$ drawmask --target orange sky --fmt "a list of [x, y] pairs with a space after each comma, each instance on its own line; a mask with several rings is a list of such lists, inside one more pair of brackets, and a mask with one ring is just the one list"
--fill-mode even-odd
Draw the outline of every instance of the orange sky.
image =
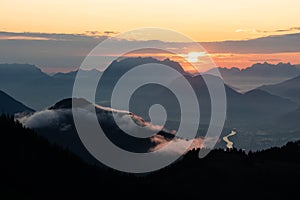
[[[154, 0], [150, 1], [132, 0], [48, 0], [41, 1], [39, 0], [0, 0], [0, 31], [15, 32], [65, 33], [71, 33], [80, 34], [89, 31], [97, 31], [101, 34], [107, 35], [107, 31], [118, 33], [138, 28], [147, 27], [158, 27], [171, 29], [184, 34], [195, 41], [204, 42], [235, 40], [243, 40], [273, 35], [296, 33], [300, 32], [300, 11], [300, 0], [246, 0], [242, 1], [238, 0], [211, 0], [207, 1], [197, 0], [176, 0], [168, 1]], [[271, 63], [283, 62], [300, 63], [299, 53], [284, 53], [270, 54], [210, 54], [218, 66], [231, 67], [235, 66], [243, 68], [257, 62], [262, 62], [267, 61]]]
[[285, 53], [265, 54], [212, 54], [210, 55], [212, 59], [213, 59], [217, 66], [222, 67], [226, 67], [230, 68], [232, 67], [245, 68], [251, 66], [252, 64], [259, 63], [267, 62], [272, 64], [276, 64], [280, 62], [287, 63], [289, 62], [293, 64], [300, 64], [300, 51], [299, 53], [295, 53], [291, 52], [293, 53]]
[[111, 31], [122, 32], [142, 27], [159, 27], [172, 29], [187, 35], [197, 41], [212, 41], [235, 40], [254, 38], [266, 35], [275, 30], [299, 26], [300, 12], [300, 0], [246, 0], [242, 1], [238, 0], [211, 0], [207, 1], [199, 0], [176, 0], [168, 1], [154, 0], [150, 1], [132, 0], [43, 0], [0, 0], [0, 27], [1, 31], [28, 32], [71, 33], [83, 33], [86, 31]]

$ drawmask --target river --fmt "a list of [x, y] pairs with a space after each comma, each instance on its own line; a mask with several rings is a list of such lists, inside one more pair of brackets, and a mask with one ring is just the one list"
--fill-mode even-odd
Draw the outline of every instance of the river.
[[228, 139], [228, 138], [237, 134], [238, 133], [234, 130], [231, 130], [231, 131], [228, 135], [223, 137], [223, 141], [227, 142], [226, 143], [226, 147], [229, 149], [232, 149], [233, 147], [233, 142]]

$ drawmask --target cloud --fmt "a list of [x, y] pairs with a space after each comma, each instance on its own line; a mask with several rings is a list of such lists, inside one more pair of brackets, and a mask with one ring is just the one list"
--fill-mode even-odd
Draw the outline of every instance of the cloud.
[[46, 40], [67, 41], [90, 41], [102, 39], [106, 39], [108, 36], [100, 32], [96, 31], [87, 31], [83, 34], [74, 34], [54, 33], [50, 33], [30, 32], [10, 32], [0, 31], [0, 40], [24, 40], [24, 38], [27, 40]]
[[299, 30], [300, 32], [300, 27], [294, 27], [290, 28], [290, 30], [294, 30], [298, 31]]
[[[100, 106], [95, 107], [100, 111], [100, 113], [97, 113], [98, 118], [102, 123], [109, 124], [113, 124], [114, 121], [118, 122], [118, 124], [122, 130], [129, 134], [132, 134], [137, 136], [140, 134], [148, 135], [152, 135], [157, 133], [162, 130], [168, 133], [162, 126], [154, 125], [148, 122], [146, 122], [140, 117], [126, 111], [120, 111]], [[37, 129], [42, 128], [58, 128], [63, 131], [69, 129], [73, 123], [73, 119], [72, 121], [73, 114], [71, 109], [63, 109], [51, 110], [47, 109], [45, 110], [39, 111], [29, 115], [17, 115], [16, 118], [19, 121], [25, 126], [29, 128]], [[92, 110], [95, 108], [91, 105], [84, 108], [78, 108], [74, 110], [78, 116], [91, 121], [93, 118], [93, 114]], [[113, 117], [113, 112], [115, 113], [114, 118]], [[106, 111], [102, 113], [101, 111]]]
[[102, 33], [109, 35], [114, 34], [118, 34], [120, 32], [112, 31], [105, 31]]
[[266, 30], [255, 30], [256, 32], [261, 33], [278, 33], [287, 32], [296, 31], [300, 31], [300, 27], [290, 27], [292, 28], [284, 29], [280, 29], [268, 31]]
[[67, 69], [68, 71], [75, 70], [79, 67], [87, 54], [99, 43], [109, 37], [105, 35], [99, 35], [77, 34], [44, 33], [22, 32], [23, 33], [11, 32], [2, 32], [0, 34], [0, 63], [25, 63], [34, 64], [45, 69], [50, 69], [55, 72], [55, 68], [62, 69]]
[[273, 58], [271, 58], [267, 59], [269, 58], [265, 58], [263, 59], [251, 59], [248, 61], [253, 62], [258, 62], [256, 63], [263, 62], [281, 62], [281, 59]]
[[99, 31], [85, 31], [86, 35], [98, 35], [103, 34]]
[[[161, 153], [167, 155], [171, 154], [172, 155], [180, 154], [185, 151], [187, 151], [194, 149], [202, 148], [204, 147], [204, 143], [202, 138], [196, 138], [191, 141], [192, 140], [179, 139], [181, 138], [176, 138], [170, 141], [163, 140], [161, 137], [154, 137], [153, 136], [152, 141], [157, 143], [157, 145], [153, 148], [149, 150], [151, 151], [155, 151], [160, 150]], [[186, 150], [185, 147], [189, 145], [190, 142], [192, 142], [189, 148]]]
[[257, 30], [253, 29], [236, 29], [235, 32], [238, 33], [244, 32], [253, 33], [258, 33]]
[[18, 121], [22, 123], [24, 126], [35, 129], [39, 128], [48, 127], [57, 127], [59, 124], [61, 116], [62, 117], [61, 113], [58, 112], [53, 110], [42, 110], [44, 111], [35, 112], [34, 114], [20, 117], [20, 118], [17, 116]]
[[245, 40], [230, 41], [218, 42], [206, 42], [200, 44], [210, 53], [225, 53], [248, 54], [262, 54], [275, 53], [296, 52], [300, 52], [300, 33], [293, 33], [295, 34], [276, 35], [268, 36], [255, 39]]
[[[36, 129], [40, 129], [44, 128], [53, 130], [57, 129], [61, 132], [69, 131], [73, 125], [73, 120], [69, 121], [72, 117], [72, 109], [59, 109], [57, 110], [44, 110], [36, 112], [30, 115], [20, 116], [16, 116], [16, 119], [20, 122], [26, 127]], [[148, 151], [155, 151], [161, 148], [161, 153], [165, 155], [172, 154], [181, 154], [190, 141], [185, 139], [175, 138], [173, 140], [167, 139], [161, 135], [156, 134], [150, 138], [152, 143], [156, 145]], [[132, 119], [128, 112], [120, 112], [120, 115], [116, 115], [117, 119], [116, 120], [121, 122], [127, 126], [126, 129], [132, 133], [134, 132], [138, 135], [139, 128], [137, 128], [137, 125], [132, 123]], [[152, 133], [156, 133], [162, 130], [167, 131], [160, 126], [156, 126], [149, 123], [145, 122], [141, 118], [137, 116], [134, 120], [140, 120], [138, 123], [143, 125], [145, 127], [144, 131], [149, 131]], [[92, 118], [93, 114], [90, 109], [93, 107], [87, 107], [83, 109], [81, 108], [76, 109], [75, 112], [82, 117], [88, 120]], [[101, 114], [98, 113], [98, 117], [101, 122], [108, 123], [112, 123], [112, 113], [105, 112]], [[192, 141], [192, 144], [188, 150], [203, 147], [203, 139], [197, 138]], [[52, 130], [53, 134], [57, 134], [58, 133]], [[174, 133], [168, 132], [172, 135]]]
[[236, 29], [235, 31], [236, 33], [240, 33], [244, 32], [256, 34], [261, 33], [266, 33], [270, 34], [275, 33], [280, 33], [287, 32], [300, 31], [300, 27], [292, 27], [290, 28], [285, 29], [269, 30], [265, 30], [249, 29]]
[[[88, 31], [83, 34], [42, 33], [25, 32], [21, 33], [13, 32], [2, 32], [0, 34], [0, 63], [26, 63], [38, 65], [42, 69], [47, 69], [50, 71], [65, 69], [64, 71], [76, 70], [81, 64], [88, 53], [97, 45], [102, 41], [111, 36], [109, 35], [117, 33], [113, 31], [98, 32], [100, 31]], [[300, 52], [300, 33], [277, 35], [263, 37], [255, 39], [217, 42], [199, 42], [209, 54], [266, 54], [292, 52]], [[103, 57], [97, 64], [97, 67], [105, 67], [110, 63], [107, 63], [109, 56], [114, 56], [109, 52], [123, 51], [125, 47], [133, 44], [141, 49], [148, 43], [150, 43], [158, 48], [181, 49], [183, 54], [187, 53], [193, 48], [193, 44], [189, 43], [177, 42], [151, 41], [138, 41], [118, 40], [116, 43], [104, 50], [105, 55], [99, 55], [97, 58]], [[299, 30], [300, 27], [293, 27], [287, 30]], [[255, 31], [253, 30], [244, 30], [240, 29], [235, 31]], [[276, 30], [280, 32], [285, 30]], [[92, 68], [96, 66], [89, 66]]]

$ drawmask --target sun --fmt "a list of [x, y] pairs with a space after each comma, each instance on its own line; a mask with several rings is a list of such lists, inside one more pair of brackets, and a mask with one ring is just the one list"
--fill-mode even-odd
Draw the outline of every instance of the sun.
[[187, 61], [191, 63], [199, 62], [199, 58], [200, 56], [204, 56], [206, 54], [203, 52], [189, 52], [187, 55]]

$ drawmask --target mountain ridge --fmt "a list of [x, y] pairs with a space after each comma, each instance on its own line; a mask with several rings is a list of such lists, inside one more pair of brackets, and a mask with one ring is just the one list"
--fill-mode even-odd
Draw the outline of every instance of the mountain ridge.
[[[78, 70], [65, 73], [57, 73], [51, 76], [45, 73], [35, 66], [28, 64], [0, 64], [0, 89], [8, 93], [13, 97], [19, 100], [25, 104], [37, 110], [43, 109], [50, 105], [51, 105], [62, 99], [71, 97], [75, 78]], [[122, 73], [127, 71], [133, 67], [140, 64], [155, 63], [167, 65], [175, 69], [180, 72], [185, 73], [181, 66], [176, 62], [166, 59], [161, 61], [151, 57], [139, 57], [135, 58], [126, 58], [112, 62], [106, 71], [106, 74], [110, 74], [111, 78], [118, 76]], [[80, 77], [86, 85], [87, 89], [89, 89], [88, 85], [92, 79], [103, 73], [97, 70], [83, 70]]]
[[223, 78], [225, 83], [235, 88], [241, 92], [245, 92], [267, 84], [267, 85], [272, 84], [279, 83], [286, 80], [293, 78], [300, 75], [300, 65], [293, 65], [290, 63], [284, 63], [280, 62], [276, 64], [271, 64], [267, 62], [262, 63], [257, 63], [244, 69], [240, 69], [235, 67], [229, 68], [219, 67], [218, 69]]
[[[89, 165], [73, 153], [56, 145], [51, 144], [44, 138], [36, 134], [33, 130], [25, 128], [13, 119], [6, 116], [0, 116], [1, 138], [1, 153], [5, 152], [2, 157], [2, 163], [0, 167], [1, 179], [1, 196], [5, 197], [23, 199], [40, 199], [42, 195], [44, 199], [67, 198], [91, 198], [106, 196], [120, 198], [120, 192], [123, 198], [139, 198], [145, 194], [154, 199], [158, 196], [168, 198], [194, 198], [199, 196], [199, 186], [202, 191], [201, 196], [211, 198], [223, 198], [232, 188], [233, 184], [224, 184], [224, 180], [234, 183], [234, 196], [239, 198], [245, 194], [254, 199], [258, 196], [275, 199], [298, 193], [299, 171], [299, 164], [300, 142], [290, 142], [278, 148], [272, 148], [261, 151], [246, 153], [240, 150], [212, 150], [206, 158], [198, 159], [199, 149], [187, 152], [182, 158], [168, 167], [140, 176], [135, 176], [106, 168]], [[180, 188], [180, 192], [174, 192], [174, 188]], [[117, 192], [111, 192], [113, 188]]]
[[13, 98], [4, 92], [0, 90], [0, 114], [8, 114], [13, 115], [17, 113], [24, 112], [34, 112], [34, 110], [26, 106], [22, 103]]
[[277, 84], [267, 85], [261, 86], [259, 89], [266, 91], [272, 94], [290, 99], [296, 102], [300, 105], [300, 90], [299, 86], [300, 82], [300, 76], [297, 76], [297, 77], [281, 82]]

